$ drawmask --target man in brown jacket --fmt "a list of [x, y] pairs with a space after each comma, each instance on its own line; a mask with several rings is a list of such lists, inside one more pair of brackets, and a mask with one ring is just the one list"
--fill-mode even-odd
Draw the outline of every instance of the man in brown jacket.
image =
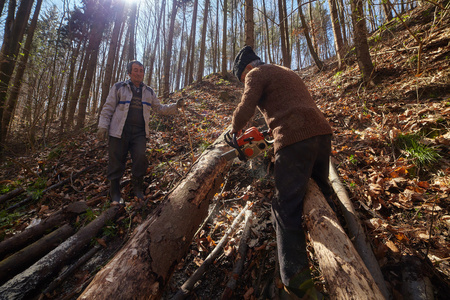
[[328, 122], [316, 105], [304, 83], [298, 75], [288, 68], [276, 65], [264, 64], [249, 46], [244, 46], [236, 56], [233, 68], [234, 75], [246, 85], [241, 100], [234, 112], [232, 122], [232, 133], [237, 133], [242, 130], [257, 108], [261, 111], [269, 128], [274, 136], [275, 166], [275, 181], [277, 194], [272, 203], [272, 213], [277, 239], [277, 245], [281, 279], [289, 293], [305, 299], [316, 299], [316, 293], [310, 274], [306, 248], [306, 243], [302, 223], [303, 200], [306, 192], [308, 182], [310, 178], [314, 179], [329, 202], [332, 192], [328, 180], [329, 160], [331, 149], [331, 138], [332, 130]]

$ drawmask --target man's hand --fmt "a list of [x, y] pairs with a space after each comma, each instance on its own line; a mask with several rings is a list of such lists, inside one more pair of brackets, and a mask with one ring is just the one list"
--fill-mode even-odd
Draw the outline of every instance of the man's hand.
[[177, 103], [177, 108], [181, 108], [185, 107], [185, 103], [184, 99], [179, 99], [178, 101], [177, 99], [176, 105]]
[[101, 141], [107, 141], [108, 137], [108, 129], [104, 128], [99, 128], [97, 132], [97, 138]]

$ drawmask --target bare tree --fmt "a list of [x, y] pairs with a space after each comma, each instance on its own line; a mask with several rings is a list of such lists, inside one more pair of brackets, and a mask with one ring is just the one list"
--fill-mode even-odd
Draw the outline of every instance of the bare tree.
[[[22, 0], [16, 14], [16, 0], [9, 0], [8, 14], [5, 20], [3, 42], [0, 55], [0, 126], [3, 126], [3, 113], [7, 98], [8, 87], [16, 64], [16, 59], [25, 30], [33, 4], [33, 0]], [[5, 137], [2, 135], [3, 129], [0, 129], [0, 153], [2, 152], [4, 140]]]
[[253, 49], [255, 46], [254, 28], [253, 7], [253, 0], [246, 0], [245, 3], [245, 44], [251, 46]]
[[170, 70], [172, 51], [173, 40], [175, 21], [176, 16], [177, 12], [177, 0], [173, 0], [173, 3], [171, 15], [170, 24], [167, 42], [166, 53], [164, 60], [164, 75], [163, 94], [164, 98], [168, 98], [170, 90]]
[[338, 69], [342, 69], [342, 63], [344, 56], [344, 48], [341, 31], [338, 15], [337, 10], [336, 0], [329, 0], [331, 22], [332, 22], [333, 33], [335, 44], [336, 52], [338, 63]]
[[20, 56], [18, 67], [15, 74], [14, 81], [9, 91], [9, 94], [7, 102], [7, 106], [4, 112], [2, 120], [3, 123], [1, 127], [2, 132], [1, 135], [6, 139], [9, 127], [10, 122], [17, 103], [18, 96], [22, 86], [22, 81], [25, 70], [27, 66], [27, 62], [29, 57], [32, 43], [41, 7], [42, 0], [38, 0], [34, 12], [33, 17], [29, 26], [27, 30], [27, 36], [23, 50], [23, 56]]
[[223, 0], [223, 18], [222, 39], [222, 75], [224, 78], [227, 74], [227, 24], [227, 14], [228, 6], [227, 4], [228, 0]]
[[205, 5], [204, 12], [202, 29], [202, 33], [200, 49], [200, 54], [198, 70], [197, 75], [197, 80], [201, 82], [202, 80], [204, 69], [205, 56], [206, 48], [205, 50], [206, 44], [206, 34], [207, 30], [208, 12], [209, 7], [210, 3], [210, 0], [205, 0]]
[[355, 46], [356, 50], [357, 60], [359, 66], [363, 81], [367, 83], [371, 82], [372, 76], [373, 76], [374, 68], [371, 58], [367, 38], [367, 30], [364, 13], [363, 6], [363, 0], [352, 0], [350, 1], [352, 13], [352, 18], [354, 37]]

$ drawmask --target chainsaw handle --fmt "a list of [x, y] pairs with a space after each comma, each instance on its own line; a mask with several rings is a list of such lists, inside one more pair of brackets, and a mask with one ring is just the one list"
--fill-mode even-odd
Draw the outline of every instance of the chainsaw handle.
[[238, 156], [241, 161], [245, 161], [247, 160], [245, 155], [241, 148], [238, 144], [237, 139], [237, 134], [235, 133], [234, 132], [231, 136], [229, 130], [225, 135], [225, 140], [227, 143], [229, 145], [237, 150], [239, 155]]

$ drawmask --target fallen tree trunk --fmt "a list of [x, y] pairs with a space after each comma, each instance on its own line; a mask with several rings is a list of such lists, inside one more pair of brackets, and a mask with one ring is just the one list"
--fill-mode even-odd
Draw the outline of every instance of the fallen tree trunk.
[[223, 173], [230, 167], [225, 160], [219, 156], [225, 151], [222, 135], [214, 144], [207, 149], [192, 167], [187, 175], [159, 206], [154, 214], [137, 228], [128, 242], [98, 274], [78, 299], [153, 299], [160, 298], [163, 290], [178, 263], [185, 257], [195, 232], [208, 213], [209, 201], [217, 191], [223, 179]]
[[6, 194], [0, 196], [0, 205], [3, 201], [4, 202], [21, 194], [25, 191], [24, 188], [20, 187], [12, 191], [11, 191]]
[[104, 226], [106, 222], [113, 219], [118, 211], [118, 207], [114, 206], [105, 211], [101, 215], [84, 227], [30, 267], [10, 280], [0, 287], [0, 291], [1, 299], [13, 299], [17, 300], [30, 298], [30, 296], [40, 284], [49, 278], [74, 256], [79, 255], [81, 250], [90, 242], [92, 238], [96, 236], [100, 229]]
[[356, 215], [356, 212], [344, 186], [342, 185], [337, 172], [331, 160], [330, 159], [329, 177], [331, 184], [339, 199], [340, 206], [347, 224], [349, 233], [349, 237], [352, 241], [357, 251], [386, 299], [391, 298], [388, 290], [378, 262], [373, 252], [364, 230], [359, 221]]
[[68, 223], [58, 229], [40, 239], [34, 243], [10, 256], [4, 260], [0, 262], [0, 285], [14, 276], [28, 267], [56, 247], [63, 241], [73, 234], [74, 230]]
[[43, 236], [45, 232], [52, 229], [57, 226], [63, 225], [65, 223], [73, 216], [80, 213], [86, 211], [87, 207], [86, 203], [83, 201], [80, 201], [69, 204], [60, 211], [52, 215], [40, 223], [21, 232], [5, 240], [0, 243], [0, 260], [8, 254], [13, 253], [37, 240]]
[[357, 300], [361, 299], [365, 299], [369, 300], [374, 299], [385, 299], [384, 297], [358, 253], [340, 225], [334, 213], [327, 203], [323, 195], [314, 181], [310, 180], [304, 203], [304, 214], [308, 230], [318, 262], [326, 283], [331, 299], [353, 299]]

